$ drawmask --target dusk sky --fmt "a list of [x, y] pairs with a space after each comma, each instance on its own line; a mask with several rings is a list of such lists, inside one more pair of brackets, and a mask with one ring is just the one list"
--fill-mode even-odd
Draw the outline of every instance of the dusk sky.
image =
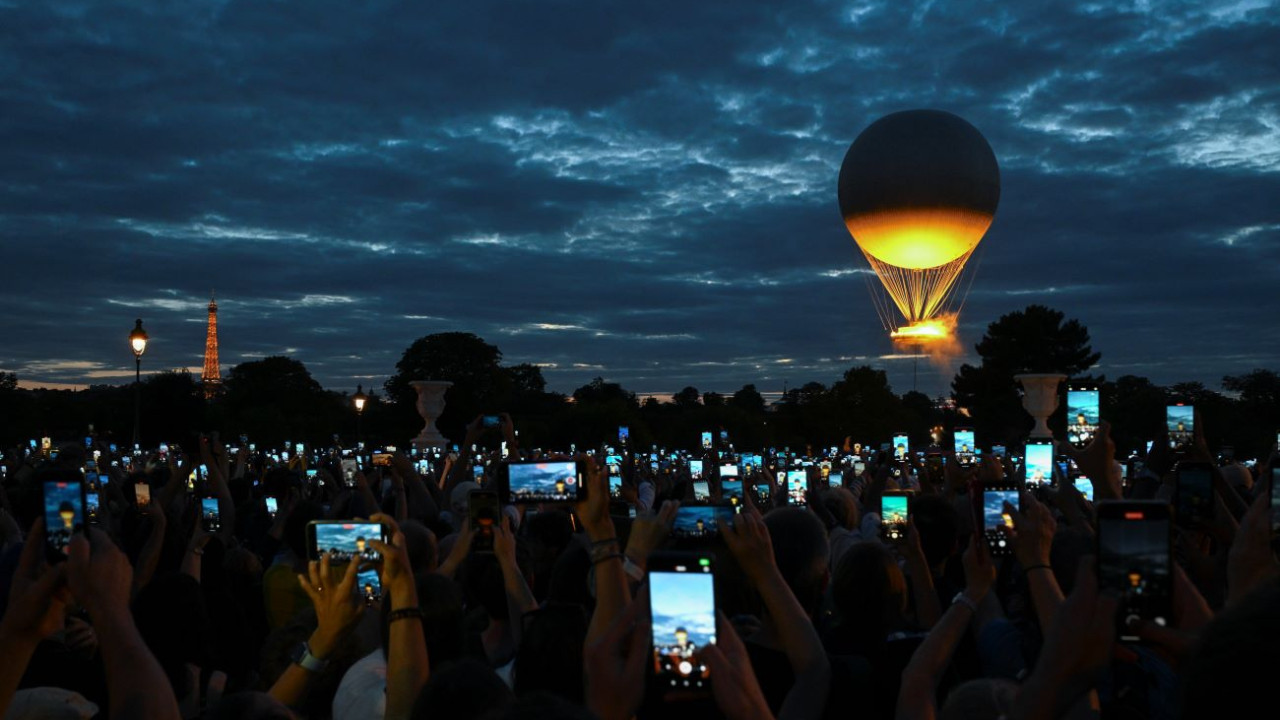
[[[1195, 379], [1217, 388], [1222, 376], [1280, 364], [1280, 3], [1255, 0], [1166, 2], [477, 2], [81, 2], [0, 0], [0, 328], [0, 366], [27, 384], [128, 382], [134, 370], [126, 336], [139, 316], [152, 336], [143, 371], [201, 366], [209, 291], [218, 291], [222, 367], [278, 353], [300, 359], [327, 388], [379, 387], [413, 339], [440, 331], [470, 331], [501, 348], [506, 363], [539, 362], [552, 389], [566, 392], [598, 375], [638, 392], [730, 391], [752, 381], [764, 390], [834, 379], [855, 363], [884, 368], [897, 392], [911, 389], [913, 360], [893, 348], [870, 301], [864, 260], [845, 229], [835, 198], [840, 162], [853, 139], [879, 116], [914, 107], [958, 113], [985, 134], [1001, 166], [1002, 196], [994, 224], [979, 249], [958, 333], [970, 355], [988, 322], [1032, 303], [1048, 304], [1087, 325], [1107, 377], [1138, 373], [1163, 384]], [[919, 389], [945, 394], [952, 374], [921, 361]]]

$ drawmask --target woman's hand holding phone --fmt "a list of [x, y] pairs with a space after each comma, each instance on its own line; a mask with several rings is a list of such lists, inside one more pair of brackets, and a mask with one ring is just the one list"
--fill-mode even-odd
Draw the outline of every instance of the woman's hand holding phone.
[[309, 561], [306, 575], [298, 574], [299, 583], [311, 600], [317, 614], [318, 626], [309, 639], [308, 646], [312, 655], [323, 660], [329, 658], [334, 650], [362, 615], [365, 606], [355, 594], [355, 584], [359, 562], [346, 563], [344, 572], [340, 575], [334, 573], [331, 566], [331, 553], [327, 553], [318, 561]]
[[397, 522], [386, 514], [376, 514], [370, 517], [370, 521], [380, 523], [387, 528], [386, 532], [389, 542], [378, 540], [371, 540], [370, 545], [382, 555], [381, 579], [384, 589], [390, 592], [396, 609], [407, 607], [417, 607], [417, 592], [411, 565], [409, 560], [405, 538]]
[[[17, 643], [19, 649], [33, 650], [39, 641], [64, 627], [64, 608], [70, 594], [66, 586], [66, 563], [50, 567], [44, 559], [45, 537], [45, 520], [39, 517], [34, 523], [23, 548], [11, 583], [8, 606], [0, 625], [0, 640], [5, 648], [11, 648], [10, 643]], [[13, 657], [7, 657], [5, 662], [14, 661]]]

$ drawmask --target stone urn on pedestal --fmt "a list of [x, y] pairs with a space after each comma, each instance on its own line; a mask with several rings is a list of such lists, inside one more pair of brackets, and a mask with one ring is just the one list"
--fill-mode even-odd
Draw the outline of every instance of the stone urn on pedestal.
[[1014, 379], [1022, 385], [1024, 391], [1022, 401], [1024, 409], [1029, 413], [1036, 423], [1030, 434], [1031, 438], [1052, 439], [1052, 433], [1047, 424], [1047, 418], [1055, 412], [1059, 404], [1058, 391], [1059, 385], [1067, 376], [1059, 373], [1033, 373], [1015, 375]]
[[411, 442], [413, 446], [421, 450], [446, 446], [447, 440], [436, 427], [436, 423], [443, 412], [446, 403], [445, 393], [454, 383], [447, 381], [419, 380], [408, 383], [417, 393], [416, 409], [425, 422], [424, 428]]

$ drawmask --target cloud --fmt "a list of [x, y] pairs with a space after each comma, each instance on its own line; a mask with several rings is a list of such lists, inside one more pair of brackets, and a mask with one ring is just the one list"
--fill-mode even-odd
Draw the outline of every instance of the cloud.
[[[835, 181], [845, 150], [858, 132], [884, 113], [933, 106], [964, 115], [987, 136], [1001, 163], [1003, 190], [998, 217], [971, 265], [972, 287], [958, 327], [967, 349], [999, 315], [1039, 301], [1088, 324], [1106, 372], [1144, 371], [1160, 382], [1217, 379], [1280, 358], [1273, 314], [1256, 292], [1280, 282], [1280, 153], [1280, 17], [1268, 1], [982, 4], [974, 2], [736, 3], [279, 3], [92, 4], [52, 1], [0, 5], [0, 234], [8, 267], [0, 307], [8, 331], [0, 364], [52, 382], [84, 382], [131, 366], [125, 335], [139, 316], [153, 335], [143, 369], [200, 366], [208, 290], [218, 291], [223, 366], [288, 349], [333, 388], [386, 377], [414, 338], [440, 331], [471, 331], [500, 346], [507, 361], [542, 363], [553, 388], [567, 391], [597, 375], [658, 394], [689, 384], [725, 392], [751, 381], [770, 391], [812, 380], [830, 382], [852, 363], [878, 364], [903, 391], [916, 375], [885, 335], [869, 299], [876, 281], [845, 230], [835, 203]], [[950, 377], [920, 368], [920, 389], [945, 393]], [[1251, 353], [1224, 352], [1246, 339]]]

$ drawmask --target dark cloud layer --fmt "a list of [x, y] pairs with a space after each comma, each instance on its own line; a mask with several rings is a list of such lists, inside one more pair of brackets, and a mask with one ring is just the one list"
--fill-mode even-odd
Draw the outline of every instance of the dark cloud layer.
[[[412, 339], [431, 332], [467, 329], [500, 346], [508, 360], [543, 363], [552, 386], [565, 391], [597, 375], [646, 391], [827, 381], [855, 362], [885, 367], [899, 391], [911, 387], [914, 359], [897, 357], [870, 303], [864, 266], [836, 211], [835, 180], [847, 144], [878, 116], [915, 106], [958, 112], [984, 131], [1001, 163], [1004, 188], [998, 218], [982, 247], [959, 331], [969, 347], [998, 315], [1037, 301], [1087, 323], [1108, 376], [1139, 372], [1161, 382], [1218, 379], [1280, 358], [1280, 204], [1280, 7], [1262, 0], [1110, 3], [851, 2], [760, 3], [380, 2], [0, 3], [0, 239], [4, 253], [0, 366], [31, 382], [119, 382], [132, 372], [124, 336], [140, 315], [155, 338], [145, 363], [152, 368], [200, 366], [208, 291], [219, 291], [223, 365], [282, 351], [302, 359], [328, 387], [379, 383]], [[949, 373], [922, 362], [919, 388], [944, 393]]]

